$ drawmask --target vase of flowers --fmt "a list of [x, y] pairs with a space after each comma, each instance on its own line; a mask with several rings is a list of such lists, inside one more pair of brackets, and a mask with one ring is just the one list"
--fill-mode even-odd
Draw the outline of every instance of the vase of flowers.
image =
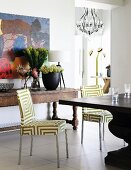
[[31, 84], [31, 89], [35, 90], [40, 89], [39, 75], [40, 72], [39, 71], [37, 68], [34, 68], [31, 72], [31, 74], [33, 78], [33, 80]]
[[49, 66], [43, 65], [40, 70], [42, 73], [42, 79], [44, 86], [47, 90], [56, 90], [56, 88], [58, 87], [60, 80], [60, 76], [62, 75], [60, 75], [63, 70], [63, 68], [58, 66], [54, 65]]
[[18, 65], [16, 69], [20, 76], [21, 76], [22, 80], [24, 80], [24, 84], [22, 88], [27, 88], [27, 82], [30, 77], [30, 68], [26, 67], [22, 65]]
[[30, 68], [30, 72], [29, 74], [31, 78], [31, 76], [33, 77], [33, 81], [31, 85], [31, 89], [35, 90], [40, 89], [39, 75], [40, 71], [39, 71], [44, 62], [47, 60], [48, 50], [44, 48], [37, 48], [29, 47], [23, 50], [23, 54], [29, 63]]

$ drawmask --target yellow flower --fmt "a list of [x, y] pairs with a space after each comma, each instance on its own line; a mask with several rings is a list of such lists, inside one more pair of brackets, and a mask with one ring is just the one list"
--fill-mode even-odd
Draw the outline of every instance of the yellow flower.
[[57, 66], [53, 64], [54, 65], [49, 66], [43, 65], [40, 69], [40, 71], [44, 74], [52, 73], [61, 72], [63, 71], [63, 68], [59, 66]]

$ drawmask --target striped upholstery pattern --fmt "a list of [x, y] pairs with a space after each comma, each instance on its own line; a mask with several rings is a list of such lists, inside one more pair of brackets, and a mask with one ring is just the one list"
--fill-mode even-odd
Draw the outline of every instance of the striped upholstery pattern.
[[59, 158], [59, 149], [58, 134], [61, 132], [65, 132], [66, 150], [66, 155], [67, 159], [69, 157], [68, 152], [68, 143], [66, 125], [66, 121], [64, 120], [45, 120], [41, 121], [39, 120], [35, 120], [35, 111], [34, 109], [32, 100], [29, 89], [20, 89], [22, 90], [17, 90], [17, 95], [20, 112], [21, 117], [20, 136], [19, 155], [18, 165], [20, 165], [21, 161], [22, 142], [22, 137], [23, 135], [27, 135], [31, 136], [30, 157], [31, 155], [32, 157], [33, 140], [33, 136], [36, 135], [55, 135], [56, 139], [57, 160], [57, 165], [58, 169], [60, 167]]
[[[111, 121], [112, 117], [112, 114], [111, 116], [110, 112], [100, 109], [90, 108], [84, 108], [86, 107], [82, 108], [82, 114], [83, 114], [82, 116], [83, 120], [87, 121], [98, 122], [103, 122], [103, 123]], [[81, 97], [102, 96], [103, 94], [103, 90], [101, 86], [97, 85], [95, 86], [85, 86], [84, 88], [84, 85], [81, 89]]]
[[82, 97], [93, 96], [102, 96], [103, 94], [103, 90], [101, 86], [97, 85], [93, 85], [91, 86], [82, 86], [81, 91], [81, 95]]
[[21, 115], [21, 127], [20, 131], [21, 135], [40, 135], [53, 134], [55, 135], [59, 133], [60, 132], [64, 131], [66, 127], [66, 121], [64, 120], [49, 120], [39, 121], [35, 120], [35, 114], [33, 105], [32, 100], [30, 93], [31, 92], [27, 89], [23, 89], [21, 90], [17, 90], [18, 101]]
[[108, 123], [112, 120], [112, 116], [108, 111], [104, 110], [99, 111], [95, 110], [93, 111], [95, 112], [91, 111], [91, 113], [89, 110], [87, 111], [85, 111], [83, 107], [82, 116], [83, 120], [87, 121], [98, 122]]
[[33, 106], [32, 101], [29, 90], [27, 89], [23, 89], [21, 90], [17, 90], [18, 103], [19, 105], [21, 117], [21, 125], [25, 125], [31, 123], [33, 120], [34, 122], [35, 116], [35, 114]]
[[64, 131], [66, 126], [66, 122], [63, 120], [47, 120], [45, 121], [34, 121], [28, 124], [24, 125], [21, 126], [21, 135], [40, 135], [53, 134], [55, 135], [59, 133], [60, 132]]

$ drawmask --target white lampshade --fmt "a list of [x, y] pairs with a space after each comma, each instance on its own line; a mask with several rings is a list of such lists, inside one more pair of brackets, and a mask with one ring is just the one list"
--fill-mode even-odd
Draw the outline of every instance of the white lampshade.
[[69, 52], [65, 51], [61, 51], [53, 50], [51, 51], [49, 51], [48, 60], [50, 62], [67, 62], [69, 59]]

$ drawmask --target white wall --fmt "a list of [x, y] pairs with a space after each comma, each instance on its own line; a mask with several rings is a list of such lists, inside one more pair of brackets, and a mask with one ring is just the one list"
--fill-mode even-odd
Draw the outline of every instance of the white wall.
[[[75, 31], [74, 27], [75, 19], [75, 15], [74, 0], [32, 0], [24, 0], [20, 1], [16, 0], [11, 1], [9, 0], [0, 0], [0, 12], [15, 14], [31, 16], [35, 16], [39, 17], [50, 18], [50, 49], [65, 50], [71, 51], [70, 52], [70, 59], [69, 63], [63, 63], [62, 65], [64, 68], [64, 77], [66, 85], [66, 87], [73, 87], [74, 85], [75, 80], [74, 73], [75, 73], [74, 64], [73, 64], [75, 59], [74, 56], [74, 31]], [[0, 122], [4, 123], [9, 121], [10, 123], [19, 121], [18, 111], [18, 107], [9, 107], [7, 108], [0, 108]], [[15, 86], [19, 85], [20, 87], [18, 80], [15, 80]], [[35, 109], [41, 110], [41, 105]], [[43, 112], [44, 115], [44, 112], [48, 111], [44, 108], [42, 112]]]
[[106, 66], [110, 64], [111, 62], [111, 11], [109, 10], [103, 10], [103, 18], [104, 28], [104, 32], [102, 38], [102, 42], [103, 52], [105, 55], [105, 61], [106, 59], [105, 64]]
[[130, 0], [126, 0], [124, 6], [116, 9], [112, 10], [112, 25], [111, 46], [112, 50], [111, 61], [111, 68], [112, 86], [116, 86], [120, 88], [120, 91], [123, 91], [123, 85], [126, 81], [127, 82], [131, 83], [131, 75], [130, 77], [131, 71], [131, 2]]

